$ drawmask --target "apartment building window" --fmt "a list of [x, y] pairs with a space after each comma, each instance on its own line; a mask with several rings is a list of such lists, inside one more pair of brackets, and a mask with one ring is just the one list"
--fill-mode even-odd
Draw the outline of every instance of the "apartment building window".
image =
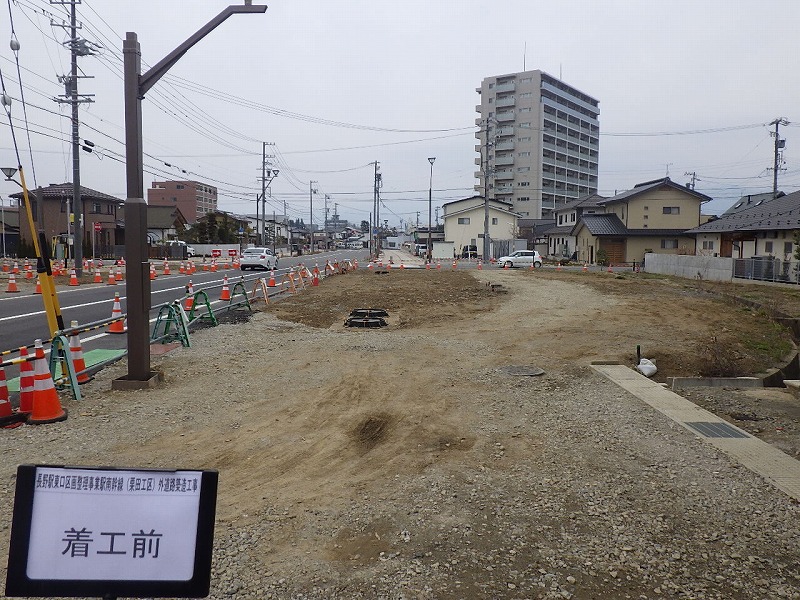
[[495, 84], [494, 83], [490, 83], [488, 86], [489, 89], [493, 89], [495, 86]]
[[520, 97], [523, 98], [527, 98], [532, 96], [532, 93], [530, 92], [527, 92], [520, 94]]
[[186, 187], [182, 184], [177, 184], [176, 187], [176, 189], [183, 189]]
[[519, 127], [522, 128], [526, 128], [530, 129], [531, 127], [531, 122], [522, 122], [524, 123], [520, 123]]
[[531, 137], [518, 137], [518, 141], [521, 142], [529, 142], [531, 141]]
[[643, 220], [648, 220], [648, 215], [643, 215]]
[[574, 223], [576, 220], [576, 214], [572, 212], [570, 221]]
[[492, 225], [497, 225], [498, 223], [498, 218], [492, 218]]
[[96, 214], [102, 213], [101, 212], [101, 204], [98, 202], [92, 202], [92, 204], [91, 213]]
[[792, 253], [793, 251], [793, 243], [791, 242], [785, 242], [784, 245], [784, 254], [787, 255]]
[[649, 207], [648, 206], [644, 206], [643, 209], [645, 211], [649, 210]]
[[702, 244], [702, 249], [704, 250], [708, 250], [713, 251], [714, 249], [714, 242], [713, 240], [711, 241], [703, 241]]
[[676, 215], [680, 214], [680, 207], [663, 207], [663, 214], [671, 214]]
[[530, 198], [526, 196], [524, 197], [520, 197], [518, 200], [522, 202], [526, 202], [530, 200]]
[[530, 171], [530, 167], [520, 167], [516, 170], [519, 172], [528, 172]]
[[113, 215], [114, 213], [114, 208], [113, 204], [107, 204], [106, 207], [106, 213], [109, 215]]
[[660, 247], [663, 249], [678, 249], [678, 239], [661, 239]]
[[531, 112], [531, 108], [529, 107], [522, 107], [524, 108], [519, 108], [518, 111], [520, 113], [526, 113]]
[[530, 186], [530, 182], [524, 181], [526, 182], [520, 182], [518, 183], [518, 187], [528, 187]]
[[519, 152], [518, 155], [520, 157], [528, 157], [532, 154], [528, 151], [522, 151], [524, 152]]
[[563, 215], [559, 214], [558, 219], [558, 225], [562, 225], [563, 223]]
[[528, 83], [532, 82], [532, 77], [526, 77], [520, 79], [520, 83]]
[[773, 253], [773, 241], [769, 241], [764, 243], [764, 251], [769, 254]]
[[459, 217], [457, 221], [458, 225], [469, 225], [470, 223], [470, 218], [468, 217]]
[[490, 98], [489, 100], [489, 104], [492, 104], [494, 100], [494, 98]]

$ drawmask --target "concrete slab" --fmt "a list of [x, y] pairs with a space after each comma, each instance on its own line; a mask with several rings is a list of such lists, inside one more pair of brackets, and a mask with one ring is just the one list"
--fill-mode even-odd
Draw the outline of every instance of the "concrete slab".
[[[792, 458], [780, 450], [736, 427], [714, 414], [700, 407], [624, 365], [609, 365], [593, 364], [592, 368], [656, 410], [668, 417], [698, 437], [725, 453], [732, 459], [758, 474], [776, 487], [795, 499], [800, 501], [800, 462]], [[725, 424], [725, 429], [736, 431], [739, 437], [710, 437], [700, 432], [708, 431], [710, 427], [697, 427], [698, 423], [710, 425], [713, 430], [713, 424]]]

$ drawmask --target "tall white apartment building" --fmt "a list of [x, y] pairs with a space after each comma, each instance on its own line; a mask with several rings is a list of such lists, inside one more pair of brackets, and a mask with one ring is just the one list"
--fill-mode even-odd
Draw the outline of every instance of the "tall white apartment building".
[[[475, 175], [480, 181], [475, 190], [482, 195], [488, 191], [488, 197], [513, 203], [513, 211], [529, 218], [548, 218], [554, 210], [575, 199], [598, 192], [599, 101], [539, 70], [534, 70], [486, 78], [476, 90], [482, 98], [475, 110], [481, 115], [474, 121], [479, 127], [475, 149], [481, 156], [474, 161], [479, 168]], [[485, 176], [488, 170], [488, 189]]]

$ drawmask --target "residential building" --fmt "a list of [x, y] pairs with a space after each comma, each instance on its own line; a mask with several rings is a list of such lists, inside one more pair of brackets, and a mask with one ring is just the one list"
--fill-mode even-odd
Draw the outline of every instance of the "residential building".
[[178, 207], [160, 206], [150, 206], [147, 211], [147, 229], [148, 243], [152, 244], [165, 242], [171, 240], [175, 240], [179, 238], [179, 234], [183, 233], [187, 228], [186, 220]]
[[[28, 191], [32, 214], [38, 228], [44, 232], [46, 239], [53, 242], [52, 253], [54, 258], [61, 258], [74, 255], [72, 251], [68, 251], [72, 242], [70, 238], [76, 221], [72, 214], [80, 211], [83, 230], [81, 237], [84, 249], [96, 248], [98, 255], [103, 256], [113, 253], [113, 247], [124, 243], [124, 220], [122, 216], [123, 200], [80, 185], [80, 207], [73, 207], [73, 184], [69, 182], [60, 184], [51, 184], [46, 187]], [[28, 245], [32, 244], [30, 231], [23, 209], [22, 224], [19, 230], [20, 241]], [[18, 201], [19, 207], [24, 205], [22, 191], [9, 196]]]
[[695, 236], [688, 232], [702, 223], [704, 218], [701, 213], [702, 204], [712, 199], [708, 196], [672, 181], [668, 177], [638, 184], [633, 189], [596, 202], [598, 208], [604, 209], [602, 214], [584, 214], [577, 222], [571, 233], [576, 241], [577, 259], [582, 262], [595, 263], [598, 259], [598, 253], [601, 249], [611, 264], [642, 262], [645, 253], [684, 254], [695, 254]]
[[149, 206], [170, 206], [179, 208], [190, 225], [195, 223], [206, 214], [216, 211], [218, 206], [217, 188], [200, 182], [192, 181], [162, 181], [152, 183], [152, 187], [147, 190], [147, 202]]
[[546, 254], [557, 259], [570, 258], [576, 253], [577, 241], [572, 232], [577, 223], [583, 215], [597, 214], [604, 213], [605, 209], [599, 203], [606, 198], [597, 194], [592, 194], [570, 202], [564, 206], [553, 211], [554, 225], [544, 232], [548, 241]]
[[736, 258], [769, 257], [779, 258], [783, 261], [792, 261], [796, 246], [794, 240], [795, 233], [800, 231], [800, 191], [787, 194], [780, 193], [778, 197], [773, 199], [772, 193], [744, 197], [721, 216], [691, 229], [687, 233], [696, 236], [697, 255], [729, 257]]
[[[474, 121], [480, 128], [475, 149], [480, 156], [474, 160], [479, 169], [474, 176], [479, 179], [476, 191], [492, 199], [511, 203], [513, 211], [522, 216], [536, 219], [549, 217], [553, 211], [578, 198], [596, 193], [598, 188], [599, 118], [599, 101], [540, 70], [535, 70], [486, 78], [476, 90], [482, 98], [476, 109], [480, 116]], [[487, 183], [484, 173], [487, 169], [489, 175]]]
[[[444, 241], [454, 243], [454, 248], [459, 254], [464, 246], [477, 246], [477, 256], [483, 256], [483, 242], [485, 211], [484, 199], [481, 195], [467, 198], [446, 203], [442, 205], [443, 213]], [[489, 199], [489, 235], [493, 243], [512, 240], [518, 238], [518, 221], [519, 215], [512, 211], [513, 205], [509, 202]]]

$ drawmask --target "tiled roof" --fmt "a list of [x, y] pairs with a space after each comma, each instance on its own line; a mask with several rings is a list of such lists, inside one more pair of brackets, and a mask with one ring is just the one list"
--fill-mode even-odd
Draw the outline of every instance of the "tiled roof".
[[606, 197], [596, 194], [591, 194], [566, 203], [565, 205], [557, 209], [553, 212], [559, 212], [565, 210], [571, 210], [580, 207], [594, 207], [601, 206], [599, 202], [606, 199]]
[[[768, 193], [752, 194], [743, 196], [732, 206], [721, 215], [726, 216], [749, 209], [756, 206], [760, 206], [767, 202], [773, 200], [773, 192], [766, 192]], [[779, 192], [777, 197], [781, 197], [785, 195], [783, 192]]]
[[638, 184], [632, 189], [603, 200], [598, 201], [598, 206], [605, 206], [613, 203], [625, 201], [649, 191], [664, 187], [668, 187], [681, 190], [698, 198], [703, 201], [709, 201], [713, 199], [706, 195], [676, 183], [667, 177], [660, 179]]
[[629, 233], [627, 229], [616, 214], [598, 214], [596, 215], [584, 215], [576, 226], [576, 227], [582, 223], [592, 235], [599, 236], [607, 235], [608, 236], [625, 236]]
[[724, 215], [717, 219], [690, 230], [689, 233], [729, 232], [740, 231], [785, 230], [800, 229], [800, 190], [777, 198], [768, 200], [744, 210]]
[[[62, 184], [52, 184], [42, 188], [42, 192], [45, 199], [50, 198], [72, 198], [73, 194], [73, 183], [64, 183]], [[80, 194], [82, 199], [93, 200], [104, 200], [119, 203], [123, 202], [122, 199], [88, 188], [84, 186], [80, 186]], [[10, 195], [11, 197], [20, 199], [23, 197], [22, 192]], [[29, 189], [29, 192], [33, 192], [33, 189]]]
[[[442, 206], [449, 206], [461, 202], [468, 200], [479, 199], [483, 202], [483, 196], [479, 195], [475, 195], [469, 197], [451, 201], [442, 204]], [[494, 198], [490, 198], [490, 203], [494, 202], [510, 206], [514, 205], [510, 202], [505, 201]]]

